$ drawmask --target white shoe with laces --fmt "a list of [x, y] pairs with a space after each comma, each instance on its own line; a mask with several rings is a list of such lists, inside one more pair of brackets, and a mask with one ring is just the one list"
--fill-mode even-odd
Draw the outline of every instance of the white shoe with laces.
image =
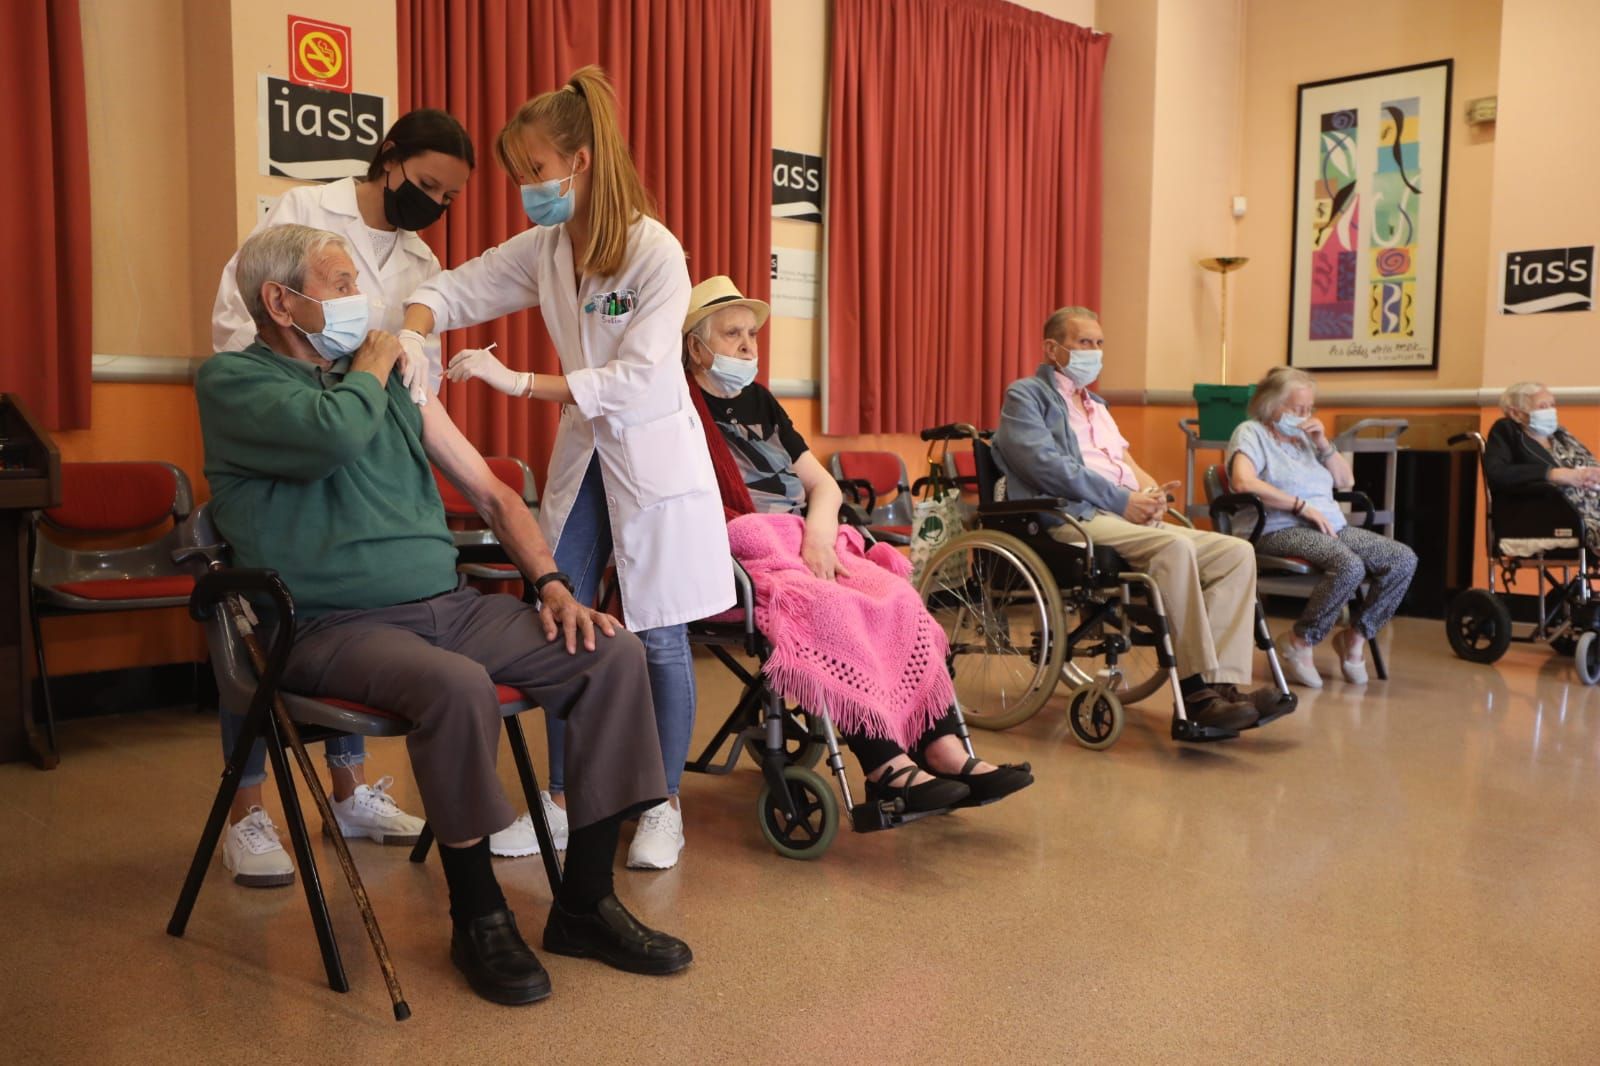
[[228, 826], [224, 832], [222, 857], [225, 869], [234, 874], [235, 883], [245, 887], [274, 887], [292, 884], [295, 876], [294, 867], [279, 838], [276, 828], [265, 811], [260, 806], [251, 806], [245, 818]]
[[1341, 669], [1346, 682], [1353, 685], [1364, 685], [1368, 683], [1368, 679], [1364, 648], [1353, 653], [1354, 658], [1349, 648], [1353, 634], [1351, 630], [1345, 629], [1336, 634], [1331, 643], [1339, 655]]
[[[540, 854], [541, 848], [529, 813], [525, 812], [504, 829], [490, 836], [490, 851], [496, 856], [514, 858]], [[565, 809], [555, 804], [549, 791], [541, 791], [540, 798], [556, 851], [566, 851], [569, 836], [569, 826]]]
[[627, 867], [637, 869], [669, 869], [676, 865], [685, 843], [681, 810], [673, 806], [670, 801], [666, 801], [645, 811], [640, 816], [638, 826], [628, 853]]
[[360, 784], [348, 799], [331, 801], [331, 806], [339, 830], [345, 838], [364, 838], [388, 845], [414, 845], [418, 839], [424, 824], [423, 820], [402, 811], [387, 793], [395, 779], [386, 775], [374, 785]]
[[1312, 689], [1320, 689], [1323, 685], [1323, 681], [1315, 665], [1312, 647], [1306, 646], [1297, 646], [1290, 635], [1286, 633], [1277, 639], [1276, 646], [1281, 665], [1288, 681]]

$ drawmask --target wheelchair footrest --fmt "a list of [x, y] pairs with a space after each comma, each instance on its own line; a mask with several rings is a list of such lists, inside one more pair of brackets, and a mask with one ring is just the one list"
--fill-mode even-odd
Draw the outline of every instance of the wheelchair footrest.
[[902, 799], [858, 803], [851, 811], [853, 830], [863, 833], [893, 829], [929, 816], [949, 814], [952, 808], [942, 808], [930, 811], [905, 812]]
[[1175, 740], [1199, 743], [1233, 739], [1239, 736], [1239, 731], [1201, 725], [1188, 720], [1173, 718], [1171, 736]]
[[1258, 721], [1252, 728], [1257, 728], [1287, 715], [1296, 710], [1298, 705], [1298, 696], [1292, 692], [1282, 692], [1269, 688], [1261, 688], [1253, 694], [1252, 701], [1259, 715]]

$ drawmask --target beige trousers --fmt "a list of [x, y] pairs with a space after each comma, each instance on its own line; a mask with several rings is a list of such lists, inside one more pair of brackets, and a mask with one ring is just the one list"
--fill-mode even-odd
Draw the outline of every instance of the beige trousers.
[[[1112, 547], [1135, 569], [1150, 575], [1161, 592], [1181, 678], [1197, 674], [1209, 682], [1246, 685], [1251, 681], [1256, 581], [1255, 557], [1250, 544], [1241, 538], [1169, 524], [1156, 527], [1139, 525], [1100, 511], [1083, 523], [1096, 544]], [[1082, 540], [1071, 525], [1053, 527], [1050, 534], [1059, 541], [1073, 543]]]

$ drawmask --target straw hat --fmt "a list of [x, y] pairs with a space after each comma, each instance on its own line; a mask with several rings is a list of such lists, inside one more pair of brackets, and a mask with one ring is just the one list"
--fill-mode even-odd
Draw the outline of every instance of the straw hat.
[[703, 280], [693, 288], [690, 295], [689, 306], [681, 331], [686, 335], [708, 316], [730, 307], [739, 306], [749, 308], [757, 317], [757, 329], [764, 325], [770, 314], [770, 308], [767, 303], [757, 300], [744, 298], [732, 280], [723, 274]]

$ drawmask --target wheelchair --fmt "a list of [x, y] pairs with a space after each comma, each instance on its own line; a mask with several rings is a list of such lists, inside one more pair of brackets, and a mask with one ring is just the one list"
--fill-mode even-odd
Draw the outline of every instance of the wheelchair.
[[[801, 860], [819, 859], [833, 843], [841, 823], [839, 803], [825, 778], [813, 768], [825, 757], [853, 831], [866, 833], [896, 828], [929, 815], [950, 813], [948, 809], [907, 813], [902, 798], [856, 803], [846, 775], [844, 759], [827, 707], [803, 708], [791, 706], [767, 685], [760, 670], [773, 648], [755, 625], [755, 594], [749, 574], [734, 560], [737, 606], [722, 614], [689, 625], [689, 643], [706, 649], [744, 685], [740, 699], [700, 754], [686, 764], [686, 771], [717, 775], [730, 775], [744, 755], [762, 772], [763, 784], [755, 806], [758, 823], [765, 839], [781, 856]], [[969, 757], [975, 756], [959, 702], [952, 709], [960, 739]], [[861, 524], [847, 505], [841, 512], [841, 524]], [[754, 671], [739, 659], [740, 655], [758, 660]]]
[[[1514, 497], [1515, 505], [1498, 509], [1485, 476], [1485, 541], [1488, 560], [1488, 588], [1469, 588], [1453, 598], [1446, 611], [1446, 635], [1454, 654], [1471, 662], [1489, 664], [1501, 658], [1512, 643], [1547, 643], [1559, 654], [1573, 656], [1580, 680], [1586, 685], [1600, 684], [1600, 601], [1594, 597], [1595, 564], [1585, 548], [1582, 518], [1554, 485], [1537, 486]], [[1525, 567], [1537, 573], [1536, 619], [1520, 634], [1496, 582], [1496, 572], [1507, 592]], [[1471, 442], [1482, 460], [1485, 442], [1480, 432], [1452, 436], [1450, 446]]]
[[[993, 434], [959, 423], [923, 430], [923, 440], [971, 439], [979, 493], [975, 529], [945, 543], [926, 564], [919, 586], [925, 605], [949, 637], [948, 666], [968, 722], [984, 729], [1008, 729], [1034, 716], [1060, 687], [1067, 689], [1067, 720], [1074, 738], [1084, 747], [1103, 751], [1116, 743], [1125, 725], [1125, 708], [1168, 689], [1173, 707], [1171, 738], [1189, 743], [1233, 739], [1239, 733], [1191, 722], [1186, 713], [1160, 590], [1149, 576], [1131, 569], [1113, 549], [1095, 543], [1084, 526], [1064, 512], [1065, 499], [996, 500], [1001, 474], [989, 444]], [[1255, 612], [1255, 643], [1267, 656], [1275, 687], [1257, 697], [1258, 726], [1294, 711], [1298, 699], [1285, 682], [1259, 600]], [[1045, 527], [1054, 521], [1074, 527], [1081, 544], [1061, 543]], [[1186, 517], [1169, 508], [1168, 519], [1188, 525]]]

